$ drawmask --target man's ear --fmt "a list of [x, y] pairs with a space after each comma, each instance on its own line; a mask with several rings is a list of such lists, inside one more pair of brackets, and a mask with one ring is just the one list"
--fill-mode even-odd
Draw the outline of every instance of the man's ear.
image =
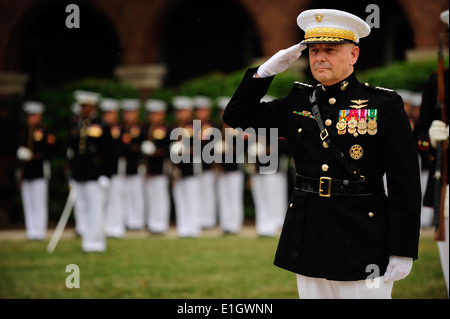
[[351, 63], [352, 67], [357, 61], [359, 56], [360, 49], [359, 51], [359, 46], [355, 45], [351, 48]]

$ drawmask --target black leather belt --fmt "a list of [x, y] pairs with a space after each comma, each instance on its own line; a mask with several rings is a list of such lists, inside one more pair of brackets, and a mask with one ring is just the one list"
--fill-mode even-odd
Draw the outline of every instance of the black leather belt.
[[296, 174], [295, 187], [296, 190], [317, 194], [322, 197], [339, 196], [364, 196], [385, 193], [383, 179], [375, 180], [360, 180], [362, 181], [344, 180], [336, 179], [328, 177], [312, 178]]

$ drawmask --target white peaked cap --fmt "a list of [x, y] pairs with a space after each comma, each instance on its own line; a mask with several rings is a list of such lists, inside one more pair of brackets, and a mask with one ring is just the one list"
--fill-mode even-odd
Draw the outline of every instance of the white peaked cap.
[[127, 111], [135, 110], [139, 109], [140, 105], [140, 100], [138, 99], [123, 99], [121, 102], [121, 106], [122, 110]]
[[100, 94], [94, 92], [78, 90], [74, 92], [74, 97], [79, 104], [88, 103], [94, 104], [98, 103], [98, 102], [100, 98]]
[[314, 43], [336, 43], [350, 41], [358, 44], [360, 39], [369, 35], [371, 30], [369, 25], [365, 21], [354, 15], [343, 11], [331, 9], [314, 9], [303, 11], [297, 18], [297, 23], [301, 29], [305, 31], [305, 40], [302, 41], [303, 44]]
[[445, 10], [447, 11], [443, 11], [440, 15], [441, 21], [442, 21], [447, 24], [448, 27], [449, 25], [449, 10]]
[[197, 96], [193, 98], [195, 107], [200, 108], [210, 108], [211, 106], [212, 101], [211, 98], [204, 96]]
[[413, 107], [417, 107], [421, 106], [422, 100], [422, 93], [418, 92], [412, 92], [410, 97], [411, 103]]
[[75, 115], [79, 115], [81, 110], [81, 107], [78, 102], [76, 102], [72, 104], [71, 109], [72, 113]]
[[410, 103], [410, 99], [412, 92], [408, 90], [402, 89], [397, 89], [399, 90], [394, 90], [403, 98], [401, 99], [405, 102]]
[[119, 101], [115, 99], [111, 98], [103, 98], [100, 103], [100, 109], [103, 111], [114, 111], [119, 109]]
[[43, 113], [44, 109], [44, 104], [40, 102], [34, 101], [25, 101], [23, 105], [23, 111], [27, 114], [38, 114]]
[[231, 97], [225, 96], [221, 97], [220, 96], [217, 100], [217, 104], [220, 109], [223, 110], [225, 109], [231, 99]]
[[187, 109], [193, 108], [193, 102], [191, 98], [186, 96], [175, 96], [173, 99], [173, 104], [174, 108], [178, 110]]
[[167, 102], [162, 100], [156, 99], [148, 99], [145, 104], [145, 109], [146, 107], [147, 112], [153, 112], [166, 111], [167, 107]]

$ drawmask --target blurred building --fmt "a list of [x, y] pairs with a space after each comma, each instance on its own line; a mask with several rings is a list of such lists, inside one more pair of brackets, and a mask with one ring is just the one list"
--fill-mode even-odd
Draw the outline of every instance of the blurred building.
[[[266, 57], [299, 41], [303, 34], [296, 24], [296, 17], [303, 10], [313, 8], [334, 8], [347, 11], [366, 19], [372, 12], [367, 6], [373, 2], [380, 10], [379, 28], [372, 29], [371, 40], [360, 43], [363, 54], [359, 63], [360, 68], [383, 65], [407, 57], [416, 57], [428, 52], [435, 56], [438, 39], [436, 33], [446, 31], [445, 26], [439, 19], [439, 13], [449, 8], [447, 0], [424, 1], [420, 0], [370, 0], [366, 1], [296, 0], [275, 1], [269, 0], [222, 0], [218, 1], [198, 0], [86, 0], [82, 1], [40, 0], [0, 0], [0, 95], [28, 92], [87, 76], [114, 76], [141, 89], [143, 93], [162, 85], [175, 85], [186, 79], [217, 70], [227, 72], [248, 66], [257, 58]], [[80, 28], [66, 28], [66, 19], [70, 13], [65, 10], [70, 3], [78, 4], [80, 14]]]

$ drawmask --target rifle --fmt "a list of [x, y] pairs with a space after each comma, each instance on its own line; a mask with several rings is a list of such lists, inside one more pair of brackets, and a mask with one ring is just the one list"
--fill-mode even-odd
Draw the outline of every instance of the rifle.
[[[433, 238], [437, 241], [445, 241], [444, 211], [446, 189], [448, 182], [448, 161], [447, 157], [449, 144], [448, 140], [437, 143], [435, 182], [435, 194], [434, 217], [435, 233]], [[438, 64], [437, 75], [437, 103], [436, 108], [441, 109], [441, 120], [445, 123], [447, 123], [447, 118], [445, 100], [444, 68], [444, 66], [442, 43], [442, 35], [439, 34]]]

